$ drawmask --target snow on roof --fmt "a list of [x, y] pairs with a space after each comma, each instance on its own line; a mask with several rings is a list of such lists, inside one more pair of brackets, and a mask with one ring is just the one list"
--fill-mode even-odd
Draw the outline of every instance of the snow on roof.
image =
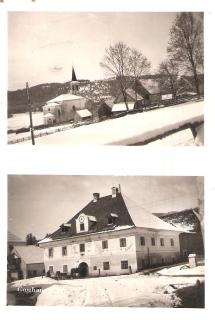
[[95, 216], [88, 215], [89, 220], [92, 221], [96, 222], [97, 220]]
[[132, 99], [137, 100], [143, 100], [143, 97], [132, 89], [133, 88], [128, 88], [126, 91], [126, 92]]
[[168, 223], [167, 223], [150, 213], [149, 212], [134, 201], [127, 197], [127, 196], [123, 195], [123, 198], [130, 215], [136, 227], [140, 227], [152, 229], [163, 230], [171, 231], [186, 232], [184, 229], [175, 227]]
[[54, 102], [60, 102], [72, 100], [75, 100], [86, 99], [81, 96], [75, 95], [69, 93], [67, 94], [63, 94], [56, 97], [48, 101], [47, 100], [47, 104]]
[[154, 79], [139, 79], [139, 81], [144, 88], [151, 94], [159, 94], [160, 92], [158, 81], [157, 81]]
[[81, 110], [77, 110], [76, 112], [79, 116], [83, 118], [92, 116], [92, 113], [87, 109], [83, 109]]
[[48, 113], [43, 116], [44, 117], [46, 118], [47, 117], [53, 117], [51, 118], [55, 117], [55, 115], [51, 113]]
[[54, 102], [50, 102], [48, 101], [46, 105], [43, 107], [55, 107], [59, 105], [59, 103]]
[[40, 247], [33, 245], [28, 245], [26, 246], [14, 246], [14, 253], [19, 257], [27, 264], [39, 263], [43, 263], [43, 249], [40, 248]]
[[[120, 103], [118, 103], [114, 104], [112, 108], [112, 112], [114, 112], [127, 111], [127, 110], [126, 106], [124, 102]], [[129, 111], [130, 110], [133, 110], [134, 108], [134, 102], [127, 102], [128, 106]]]

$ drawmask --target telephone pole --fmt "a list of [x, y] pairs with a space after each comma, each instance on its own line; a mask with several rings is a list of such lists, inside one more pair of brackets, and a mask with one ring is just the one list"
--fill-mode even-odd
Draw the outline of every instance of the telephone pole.
[[28, 106], [30, 121], [30, 129], [31, 135], [32, 145], [35, 145], [34, 133], [33, 122], [32, 115], [31, 104], [29, 90], [28, 82], [26, 82], [26, 88], [27, 96]]

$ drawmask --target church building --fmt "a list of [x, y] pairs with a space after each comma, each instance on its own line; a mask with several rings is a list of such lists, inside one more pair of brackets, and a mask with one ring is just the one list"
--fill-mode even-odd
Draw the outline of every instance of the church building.
[[72, 79], [70, 85], [70, 90], [67, 94], [62, 94], [46, 102], [46, 103], [43, 107], [43, 116], [44, 124], [51, 124], [58, 123], [66, 121], [74, 120], [76, 113], [76, 111], [85, 109], [86, 105], [87, 99], [79, 95], [79, 81], [77, 80], [74, 68], [72, 68]]
[[60, 227], [47, 238], [40, 241], [39, 246], [44, 249], [44, 257], [45, 271], [54, 274], [58, 272], [66, 274], [71, 274], [72, 269], [78, 268], [80, 276], [97, 276], [116, 275], [133, 273], [154, 266], [165, 264], [170, 264], [180, 260], [180, 252], [179, 235], [183, 230], [163, 221], [146, 210], [121, 192], [121, 186], [113, 187], [110, 195], [101, 197], [99, 193], [93, 193], [92, 200], [68, 221], [62, 223]]

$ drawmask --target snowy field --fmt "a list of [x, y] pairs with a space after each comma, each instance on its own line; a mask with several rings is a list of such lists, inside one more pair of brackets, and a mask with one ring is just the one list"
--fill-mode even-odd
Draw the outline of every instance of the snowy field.
[[[186, 271], [179, 277], [164, 276], [152, 275], [148, 276], [139, 274], [94, 278], [67, 280], [55, 280], [44, 277], [45, 278], [39, 277], [30, 279], [15, 281], [12, 285], [13, 288], [17, 288], [23, 286], [33, 286], [42, 287], [43, 291], [38, 297], [36, 305], [41, 306], [115, 306], [119, 307], [123, 306], [142, 307], [176, 307], [180, 305], [180, 300], [175, 293], [176, 289], [195, 285], [198, 278], [201, 282], [204, 278], [200, 277], [186, 277]], [[204, 272], [200, 269], [204, 267], [200, 267], [197, 271], [197, 268], [189, 269], [190, 275]], [[173, 269], [172, 274], [176, 273]], [[177, 268], [177, 273], [179, 272]]]
[[[22, 113], [18, 114], [13, 114], [13, 117], [9, 118], [8, 119], [8, 130], [16, 130], [20, 128], [27, 127], [25, 128], [29, 127], [30, 123], [29, 117], [29, 113]], [[34, 126], [43, 124], [43, 112], [33, 112], [32, 114], [33, 122]]]
[[[176, 129], [185, 124], [203, 121], [203, 101], [198, 102], [191, 102], [165, 108], [153, 110], [146, 112], [126, 115], [126, 116], [97, 123], [85, 126], [78, 127], [73, 129], [37, 138], [36, 140], [36, 144], [60, 144], [83, 145], [126, 145], [140, 143], [164, 133], [173, 129]], [[177, 142], [165, 140], [167, 145], [192, 145], [193, 140], [189, 130], [185, 130], [185, 132], [176, 134], [177, 137], [180, 136]], [[31, 143], [30, 140], [24, 143]]]

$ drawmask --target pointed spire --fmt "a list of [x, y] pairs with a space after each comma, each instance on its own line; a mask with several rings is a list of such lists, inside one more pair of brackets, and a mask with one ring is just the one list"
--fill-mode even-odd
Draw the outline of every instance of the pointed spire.
[[72, 81], [77, 81], [76, 75], [75, 72], [73, 65], [72, 67]]

